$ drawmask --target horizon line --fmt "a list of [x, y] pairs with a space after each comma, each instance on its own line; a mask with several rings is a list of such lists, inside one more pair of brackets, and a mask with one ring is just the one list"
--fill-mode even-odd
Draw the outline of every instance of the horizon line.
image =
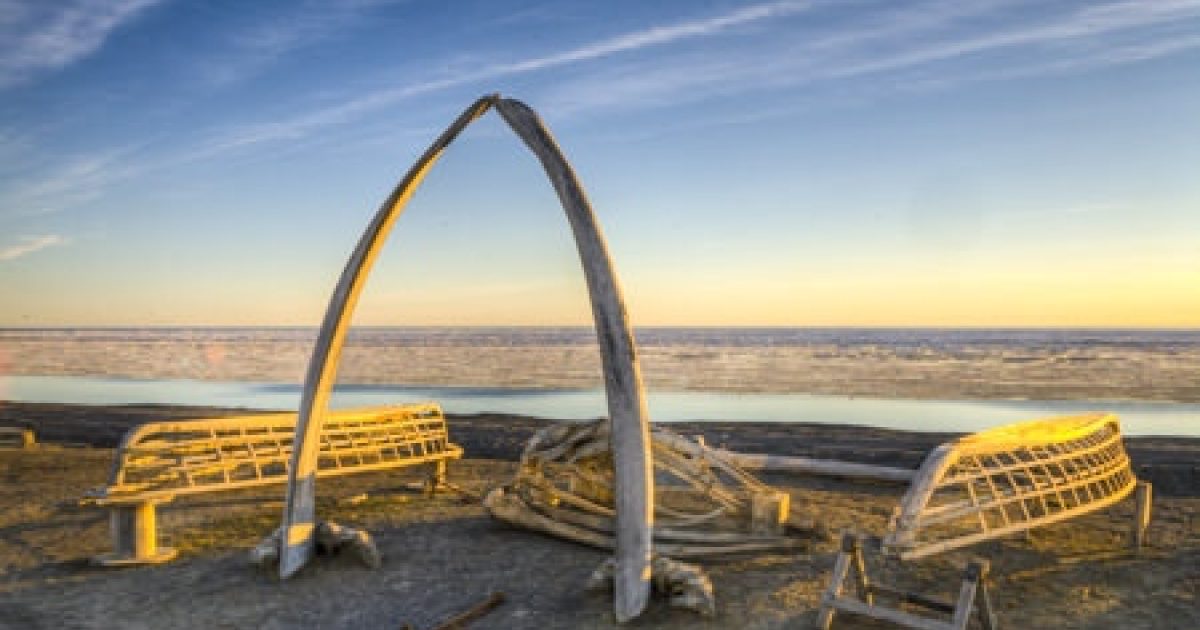
[[[1200, 331], [1200, 326], [1106, 325], [970, 325], [894, 324], [863, 325], [859, 324], [739, 324], [724, 325], [702, 324], [633, 324], [633, 329], [826, 329], [849, 330], [1094, 330]], [[307, 329], [320, 330], [319, 324], [185, 324], [156, 323], [152, 324], [91, 324], [23, 325], [0, 324], [0, 331], [37, 330], [120, 330], [143, 329]], [[351, 329], [515, 329], [590, 329], [595, 327], [590, 324], [372, 324], [353, 325]]]

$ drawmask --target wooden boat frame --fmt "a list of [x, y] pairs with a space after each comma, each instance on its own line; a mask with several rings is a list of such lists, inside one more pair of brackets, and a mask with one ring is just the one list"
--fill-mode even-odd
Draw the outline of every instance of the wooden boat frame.
[[[1135, 552], [1143, 546], [1151, 512], [1152, 485], [1136, 479], [1123, 443], [1119, 420], [1115, 414], [1091, 413], [1015, 423], [973, 434], [939, 446], [926, 458], [893, 516], [886, 536], [877, 543], [882, 555], [903, 560], [914, 560], [1023, 532], [1109, 507], [1136, 492], [1136, 504], [1130, 545]], [[828, 630], [837, 611], [849, 612], [923, 630], [965, 630], [974, 610], [986, 630], [997, 627], [987, 585], [988, 562], [977, 558], [968, 562], [956, 602], [944, 602], [875, 582], [868, 577], [862, 549], [865, 538], [845, 531], [828, 588], [822, 598], [815, 627]], [[882, 605], [874, 599], [881, 594], [928, 610], [951, 615], [949, 619], [937, 619]], [[854, 579], [854, 595], [844, 593], [847, 579]]]
[[902, 559], [915, 559], [1014, 534], [1075, 517], [1113, 505], [1131, 494], [1138, 483], [1123, 445], [1119, 420], [1115, 414], [1092, 413], [1035, 420], [993, 428], [941, 445], [930, 454], [915, 475], [884, 540], [884, 545]]

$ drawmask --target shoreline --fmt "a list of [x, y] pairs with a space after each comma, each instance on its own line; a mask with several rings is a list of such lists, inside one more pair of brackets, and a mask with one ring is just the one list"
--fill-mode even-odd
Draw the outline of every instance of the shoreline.
[[[1055, 403], [1140, 404], [1159, 406], [1200, 404], [1200, 394], [1185, 393], [1178, 397], [1148, 395], [1144, 392], [1126, 392], [1122, 395], [1091, 395], [1052, 384], [1044, 384], [1041, 388], [1049, 397], [1039, 397], [1023, 394], [1001, 395], [997, 392], [966, 392], [956, 397], [945, 392], [900, 390], [894, 393], [878, 390], [858, 394], [850, 387], [827, 391], [758, 389], [742, 384], [718, 384], [711, 386], [673, 387], [649, 387], [651, 395], [692, 394], [731, 395], [800, 396], [895, 401], [1029, 403]], [[433, 383], [394, 380], [338, 381], [334, 390], [356, 391], [427, 390], [555, 394], [604, 393], [603, 385], [559, 385], [540, 383]], [[0, 378], [36, 378], [93, 379], [125, 383], [152, 383], [164, 381], [288, 389], [300, 393], [304, 383], [294, 380], [271, 380], [259, 378], [225, 379], [212, 375], [168, 376], [64, 370], [54, 373], [11, 369]], [[168, 406], [206, 406], [181, 403], [60, 403], [65, 404], [148, 404]], [[0, 398], [0, 402], [24, 403], [35, 402], [59, 403], [52, 401], [13, 401]], [[246, 407], [271, 411], [266, 408]]]
[[[668, 423], [668, 429], [687, 436], [703, 435], [708, 445], [741, 452], [799, 456], [916, 469], [930, 450], [962, 433], [877, 428], [863, 425], [780, 422], [689, 421]], [[0, 425], [23, 426], [34, 429], [40, 442], [114, 448], [129, 428], [147, 422], [171, 419], [203, 418], [266, 413], [279, 410], [221, 407], [145, 404], [123, 405], [81, 405], [57, 403], [25, 403], [0, 400]], [[1200, 437], [1166, 436], [1126, 436], [1124, 441], [1138, 475], [1154, 484], [1158, 493], [1200, 497]], [[476, 414], [447, 414], [452, 441], [462, 445], [468, 458], [516, 461], [530, 435], [556, 420], [511, 414], [480, 413]]]

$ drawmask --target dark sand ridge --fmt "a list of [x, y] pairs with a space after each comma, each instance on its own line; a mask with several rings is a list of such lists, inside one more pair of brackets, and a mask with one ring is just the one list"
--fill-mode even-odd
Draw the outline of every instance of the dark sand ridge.
[[[950, 433], [906, 431], [857, 426], [810, 423], [738, 422], [681, 422], [664, 425], [680, 434], [704, 436], [708, 444], [738, 451], [816, 457], [916, 469], [930, 449], [960, 434]], [[113, 448], [128, 429], [140, 423], [166, 419], [219, 417], [260, 412], [237, 408], [197, 407], [158, 405], [126, 405], [100, 406], [47, 403], [16, 403], [0, 401], [0, 425], [33, 427], [42, 441], [83, 444]], [[1154, 483], [1158, 493], [1200, 495], [1200, 438], [1139, 436], [1124, 438], [1139, 476]], [[449, 415], [451, 439], [464, 447], [468, 457], [515, 461], [532, 432], [552, 421], [536, 418], [502, 414]]]
[[[73, 504], [83, 491], [104, 481], [112, 453], [108, 448], [128, 426], [156, 419], [212, 416], [246, 411], [159, 406], [96, 407], [2, 403], [0, 425], [19, 421], [37, 428], [43, 440], [94, 444], [99, 447], [0, 451], [0, 628], [296, 628], [395, 628], [406, 622], [424, 629], [502, 589], [510, 600], [472, 628], [612, 628], [610, 597], [582, 592], [583, 582], [605, 553], [494, 523], [474, 501], [451, 496], [426, 499], [399, 489], [417, 470], [358, 475], [319, 484], [320, 513], [334, 521], [368, 527], [386, 556], [383, 570], [368, 571], [343, 558], [321, 560], [284, 585], [246, 565], [245, 551], [279, 523], [282, 487], [198, 497], [168, 505], [160, 516], [165, 542], [183, 550], [179, 561], [163, 566], [110, 571], [87, 566], [87, 557], [108, 549], [107, 515]], [[1200, 439], [1131, 438], [1128, 444], [1137, 464], [1152, 475], [1174, 470], [1159, 487], [1149, 551], [1138, 557], [1104, 558], [1124, 545], [1132, 512], [1131, 503], [1037, 531], [1030, 542], [1020, 538], [973, 547], [968, 551], [994, 560], [996, 602], [1005, 628], [1200, 628], [1200, 495], [1195, 478]], [[635, 628], [803, 628], [811, 621], [833, 561], [834, 543], [826, 542], [809, 554], [762, 554], [705, 562], [718, 594], [719, 615], [711, 621], [655, 603]], [[912, 465], [944, 435], [819, 425], [688, 423], [672, 427], [733, 449]], [[546, 421], [518, 417], [481, 415], [450, 418], [450, 432], [472, 458], [451, 466], [451, 479], [477, 494], [511, 476], [516, 454], [528, 435]], [[823, 479], [780, 477], [766, 479], [791, 493], [795, 504], [833, 527], [881, 531], [903, 488]], [[902, 574], [887, 566], [882, 571], [905, 587], [949, 597], [956, 588], [954, 565], [965, 558], [960, 552], [912, 565]], [[886, 627], [847, 617], [837, 627]], [[339, 499], [366, 492], [369, 500], [353, 504]]]

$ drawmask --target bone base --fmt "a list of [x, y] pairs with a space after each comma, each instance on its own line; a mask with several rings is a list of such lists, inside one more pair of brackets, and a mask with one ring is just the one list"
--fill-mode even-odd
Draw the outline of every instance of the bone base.
[[[345, 527], [329, 522], [319, 522], [315, 534], [316, 548], [319, 555], [337, 555], [347, 550], [368, 568], [377, 569], [382, 566], [382, 556], [370, 535], [364, 530]], [[250, 562], [258, 567], [269, 570], [278, 565], [282, 535], [282, 527], [267, 537], [250, 551]]]
[[[704, 616], [711, 617], [715, 615], [715, 596], [712, 583], [701, 567], [673, 560], [663, 556], [655, 555], [651, 564], [653, 591], [657, 594], [666, 596], [671, 606], [696, 612]], [[616, 560], [610, 557], [596, 569], [589, 579], [587, 589], [592, 590], [612, 589], [616, 566]]]

